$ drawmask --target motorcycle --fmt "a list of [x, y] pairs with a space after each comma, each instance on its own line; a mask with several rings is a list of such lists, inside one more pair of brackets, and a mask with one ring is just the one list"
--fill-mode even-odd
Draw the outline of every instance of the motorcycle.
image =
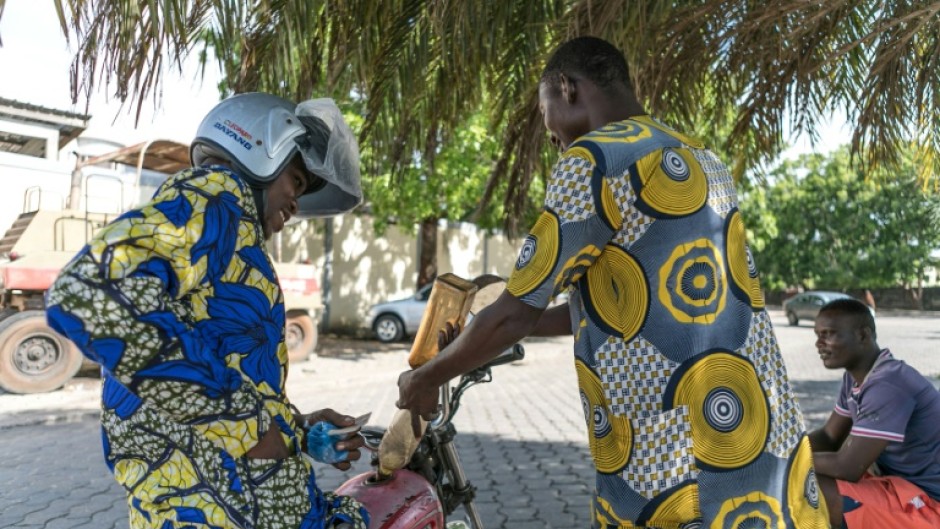
[[[476, 487], [468, 480], [459, 458], [455, 444], [456, 432], [452, 420], [459, 408], [461, 398], [467, 389], [477, 384], [490, 382], [492, 378], [491, 368], [523, 359], [525, 354], [522, 346], [518, 344], [484, 365], [461, 376], [456, 386], [451, 389], [449, 383], [441, 387], [441, 414], [431, 422], [406, 466], [393, 472], [390, 477], [380, 481], [377, 471], [363, 473], [350, 479], [336, 489], [337, 493], [355, 498], [365, 506], [371, 519], [368, 529], [484, 529], [474, 502]], [[368, 425], [360, 431], [365, 441], [365, 448], [372, 453], [372, 466], [378, 468], [378, 448], [386, 429]], [[445, 522], [460, 506], [464, 507], [468, 519]]]

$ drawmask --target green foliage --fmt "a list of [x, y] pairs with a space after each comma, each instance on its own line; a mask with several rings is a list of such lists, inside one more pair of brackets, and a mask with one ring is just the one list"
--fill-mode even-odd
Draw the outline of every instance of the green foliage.
[[[710, 0], [603, 2], [592, 0], [465, 1], [413, 0], [145, 0], [54, 0], [63, 31], [73, 42], [72, 97], [89, 96], [101, 84], [119, 100], [140, 107], [150, 98], [159, 98], [162, 76], [194, 53], [215, 57], [223, 71], [223, 92], [265, 90], [296, 99], [329, 94], [341, 100], [354, 93], [363, 102], [360, 140], [375, 152], [373, 172], [389, 172], [420, 186], [441, 147], [437, 140], [460, 127], [475, 113], [486, 112], [501, 147], [481, 201], [500, 200], [508, 226], [521, 225], [534, 181], [545, 173], [548, 148], [538, 111], [535, 87], [543, 63], [559, 43], [579, 35], [599, 35], [621, 48], [628, 58], [637, 94], [651, 113], [682, 130], [712, 136], [709, 126], [729, 124], [724, 158], [737, 179], [773, 159], [781, 151], [784, 127], [813, 134], [821, 115], [841, 110], [854, 125], [852, 144], [867, 168], [897, 164], [900, 145], [918, 142], [922, 183], [937, 185], [940, 155], [940, 4], [935, 1], [832, 0], [812, 2], [804, 0]], [[416, 151], [424, 167], [416, 171]]]
[[[375, 226], [381, 232], [392, 222], [411, 233], [417, 224], [426, 219], [445, 219], [453, 221], [471, 221], [486, 229], [497, 229], [502, 223], [504, 212], [501, 203], [491, 203], [481, 210], [481, 198], [499, 152], [498, 134], [493, 133], [484, 114], [476, 113], [443, 139], [430, 162], [420, 153], [413, 153], [410, 164], [401, 177], [390, 170], [383, 172], [368, 172], [363, 175], [363, 186], [367, 204], [375, 219]], [[362, 152], [365, 168], [390, 166], [376, 159], [376, 153], [369, 145], [365, 145]], [[349, 116], [354, 127], [362, 120], [356, 116]], [[540, 194], [541, 186], [532, 189], [533, 194]], [[533, 196], [529, 203], [535, 204], [539, 198]], [[505, 184], [497, 192], [505, 192]]]
[[795, 161], [786, 161], [771, 172], [769, 186], [765, 188], [746, 188], [742, 194], [741, 207], [765, 287], [775, 289], [798, 285], [808, 288], [854, 289], [916, 285], [926, 267], [931, 265], [931, 253], [940, 248], [940, 196], [918, 185], [918, 171], [912, 155], [904, 155], [897, 171], [864, 174], [852, 166], [848, 149], [844, 148], [829, 155], [806, 155]]

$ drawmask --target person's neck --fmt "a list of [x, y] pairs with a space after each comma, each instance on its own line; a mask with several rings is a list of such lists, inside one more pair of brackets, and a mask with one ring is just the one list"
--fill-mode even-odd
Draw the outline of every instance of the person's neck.
[[599, 104], [593, 106], [593, 111], [589, 113], [589, 124], [593, 131], [609, 124], [629, 119], [633, 117], [646, 114], [646, 112], [633, 93], [627, 89], [617, 90], [613, 92], [606, 92], [592, 86], [594, 93], [588, 93], [589, 97], [599, 100]]
[[851, 369], [847, 369], [855, 382], [856, 385], [861, 385], [869, 374], [880, 357], [881, 350], [875, 343], [873, 347], [859, 364]]

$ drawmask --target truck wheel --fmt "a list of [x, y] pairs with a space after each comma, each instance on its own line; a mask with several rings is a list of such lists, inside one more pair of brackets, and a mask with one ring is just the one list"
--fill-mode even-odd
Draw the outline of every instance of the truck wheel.
[[373, 325], [373, 330], [378, 340], [384, 343], [388, 343], [400, 341], [404, 336], [404, 326], [401, 320], [396, 316], [392, 314], [383, 314], [376, 319]]
[[82, 356], [74, 344], [47, 325], [44, 311], [31, 310], [18, 313], [0, 322], [0, 387], [9, 392], [16, 393], [36, 393], [52, 391], [62, 386], [77, 373], [82, 364]]
[[305, 361], [316, 347], [318, 338], [316, 326], [312, 318], [307, 314], [303, 312], [288, 312], [287, 316], [285, 334], [285, 341], [287, 346], [289, 361], [294, 362]]

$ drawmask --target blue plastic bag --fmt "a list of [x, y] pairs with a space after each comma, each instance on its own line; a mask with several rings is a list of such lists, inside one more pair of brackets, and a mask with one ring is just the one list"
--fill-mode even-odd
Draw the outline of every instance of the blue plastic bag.
[[307, 453], [317, 461], [329, 464], [333, 464], [345, 461], [348, 457], [348, 451], [344, 450], [340, 451], [335, 448], [335, 444], [342, 439], [329, 435], [328, 432], [337, 428], [337, 426], [326, 421], [319, 421], [312, 426], [307, 430], [306, 437]]

